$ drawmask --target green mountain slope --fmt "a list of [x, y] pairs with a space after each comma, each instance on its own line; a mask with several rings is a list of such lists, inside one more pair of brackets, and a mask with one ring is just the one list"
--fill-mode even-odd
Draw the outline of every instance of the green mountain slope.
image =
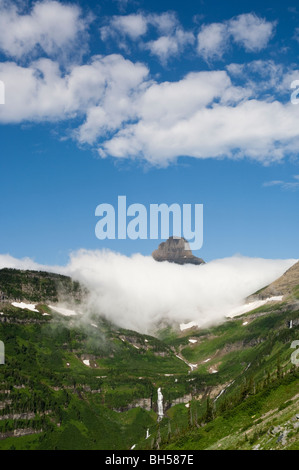
[[53, 273], [32, 271], [24, 271], [13, 269], [5, 268], [0, 270], [0, 300], [4, 301], [13, 300], [35, 302], [50, 301], [54, 302], [66, 300], [70, 303], [72, 301], [79, 302], [82, 298], [86, 290], [81, 287], [79, 283], [66, 276]]
[[[270, 304], [219, 325], [205, 329], [193, 329], [182, 332], [166, 328], [155, 337], [120, 328], [83, 310], [84, 289], [69, 278], [51, 274], [3, 269], [0, 273], [0, 290], [6, 300], [0, 303], [0, 338], [5, 344], [5, 364], [0, 366], [0, 449], [130, 449], [133, 445], [137, 449], [167, 448], [176, 449], [217, 449], [298, 448], [298, 368], [291, 361], [291, 343], [299, 339], [299, 309], [293, 296], [281, 302]], [[59, 300], [68, 298], [72, 308], [83, 311], [83, 316], [63, 316], [48, 307]], [[15, 300], [35, 303], [37, 312], [15, 307], [10, 304]], [[158, 420], [157, 391], [160, 386], [163, 394], [164, 419]]]

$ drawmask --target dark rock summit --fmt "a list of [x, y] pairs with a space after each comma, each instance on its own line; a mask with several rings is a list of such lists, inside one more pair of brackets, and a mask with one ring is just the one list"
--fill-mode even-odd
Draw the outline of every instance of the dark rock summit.
[[152, 256], [156, 261], [166, 261], [171, 262], [182, 265], [185, 264], [192, 264], [196, 265], [205, 264], [204, 260], [193, 255], [188, 242], [184, 238], [176, 237], [170, 237], [166, 242], [162, 242], [157, 249], [153, 251]]

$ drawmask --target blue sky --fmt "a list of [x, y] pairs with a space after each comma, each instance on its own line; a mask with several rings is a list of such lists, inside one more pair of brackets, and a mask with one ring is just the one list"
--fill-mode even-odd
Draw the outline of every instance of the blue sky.
[[128, 255], [137, 252], [149, 255], [161, 240], [98, 240], [95, 236], [95, 208], [102, 203], [116, 204], [118, 195], [126, 195], [128, 204], [138, 202], [148, 207], [153, 203], [204, 204], [204, 245], [196, 254], [207, 261], [240, 253], [252, 257], [277, 258], [298, 258], [298, 211], [299, 171], [297, 150], [299, 142], [299, 107], [290, 102], [292, 80], [299, 79], [297, 67], [299, 47], [299, 10], [294, 2], [217, 1], [153, 2], [138, 1], [64, 2], [5, 2], [0, 0], [0, 79], [5, 83], [5, 104], [0, 105], [1, 171], [0, 200], [0, 252], [19, 258], [27, 256], [43, 264], [65, 264], [71, 252], [80, 248], [93, 249], [107, 248]]

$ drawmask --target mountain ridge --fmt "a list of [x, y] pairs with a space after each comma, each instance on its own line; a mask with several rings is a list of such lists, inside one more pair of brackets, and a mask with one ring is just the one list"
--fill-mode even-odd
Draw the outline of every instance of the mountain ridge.
[[257, 292], [248, 297], [248, 300], [260, 299], [261, 300], [274, 296], [290, 296], [295, 295], [299, 293], [299, 261], [289, 268], [284, 274], [269, 285], [261, 289]]

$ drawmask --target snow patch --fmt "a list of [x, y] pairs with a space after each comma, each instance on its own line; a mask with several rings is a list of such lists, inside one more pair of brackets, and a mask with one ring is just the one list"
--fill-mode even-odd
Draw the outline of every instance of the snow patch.
[[85, 359], [87, 360], [83, 360], [83, 362], [85, 365], [90, 367], [90, 363], [89, 359]]
[[196, 368], [197, 368], [197, 364], [193, 364], [189, 363], [180, 356], [176, 354], [176, 357], [183, 361], [183, 362], [191, 368], [191, 372], [192, 371]]
[[59, 313], [65, 316], [76, 316], [77, 314], [78, 313], [72, 310], [60, 307], [57, 307], [49, 305], [50, 308], [58, 313]]
[[40, 312], [36, 309], [36, 305], [34, 304], [27, 304], [23, 302], [12, 302], [12, 304], [10, 304], [17, 308], [26, 309], [35, 312], [39, 313]]
[[193, 343], [197, 343], [197, 340], [193, 339], [189, 339], [189, 342], [195, 344]]
[[184, 323], [180, 324], [180, 330], [183, 331], [183, 330], [191, 328], [195, 326], [198, 326], [196, 322], [192, 321], [188, 323]]
[[283, 297], [284, 296], [274, 296], [268, 298], [264, 300], [260, 300], [248, 303], [238, 307], [234, 308], [230, 313], [226, 315], [226, 317], [231, 318], [249, 312], [266, 304], [269, 302], [277, 302], [282, 301]]

